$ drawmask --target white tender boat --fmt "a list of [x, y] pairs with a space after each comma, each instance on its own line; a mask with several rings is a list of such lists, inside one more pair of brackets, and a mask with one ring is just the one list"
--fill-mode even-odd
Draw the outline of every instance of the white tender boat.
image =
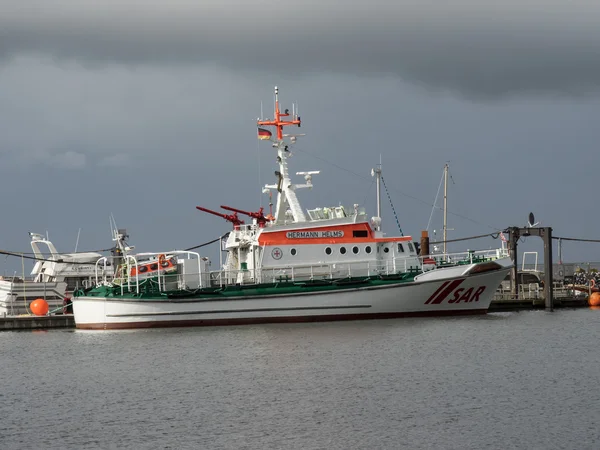
[[[96, 276], [95, 267], [97, 261], [103, 255], [93, 252], [60, 254], [50, 240], [40, 234], [30, 233], [33, 255], [37, 259], [29, 277], [15, 275], [0, 277], [0, 316], [29, 314], [29, 304], [34, 300], [40, 298], [44, 299], [48, 302], [50, 311], [60, 309], [70, 297], [74, 290], [93, 286]], [[40, 246], [46, 247], [46, 253]]]

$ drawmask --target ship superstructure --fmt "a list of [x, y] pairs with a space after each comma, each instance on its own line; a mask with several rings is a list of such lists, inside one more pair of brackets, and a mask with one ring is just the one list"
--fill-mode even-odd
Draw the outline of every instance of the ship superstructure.
[[[355, 203], [350, 210], [340, 205], [314, 208], [304, 211], [297, 194], [299, 190], [313, 188], [313, 175], [318, 175], [320, 171], [295, 172], [304, 178], [303, 183], [293, 183], [290, 174], [289, 159], [298, 135], [284, 133], [284, 127], [301, 127], [301, 119], [294, 108], [291, 114], [287, 108], [282, 112], [280, 108], [278, 87], [275, 87], [274, 119], [258, 120], [259, 138], [268, 140], [276, 151], [277, 171], [277, 183], [264, 185], [263, 193], [276, 193], [275, 211], [265, 216], [262, 208], [257, 212], [250, 212], [227, 206], [220, 207], [234, 214], [224, 214], [201, 207], [197, 209], [221, 216], [233, 224], [233, 229], [226, 240], [225, 247], [228, 253], [224, 267], [226, 283], [244, 283], [261, 282], [274, 276], [289, 275], [293, 270], [295, 275], [325, 273], [332, 276], [342, 276], [349, 273], [357, 275], [372, 275], [402, 271], [418, 271], [422, 266], [418, 258], [417, 249], [410, 236], [386, 237], [381, 230], [380, 166], [371, 170], [377, 181], [377, 215], [369, 220], [364, 208]], [[238, 215], [248, 216], [252, 222], [245, 225]], [[268, 131], [263, 127], [274, 127], [275, 133]]]

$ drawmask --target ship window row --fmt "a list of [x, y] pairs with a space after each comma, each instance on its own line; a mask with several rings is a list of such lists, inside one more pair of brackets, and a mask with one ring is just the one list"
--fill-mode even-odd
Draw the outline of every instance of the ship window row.
[[[353, 254], [359, 254], [361, 249], [357, 246], [353, 246], [351, 250]], [[370, 254], [372, 251], [372, 247], [370, 246], [365, 246], [364, 249], [365, 253]], [[343, 255], [347, 253], [347, 251], [346, 247], [340, 247], [339, 249], [339, 253]], [[328, 255], [331, 255], [333, 251], [331, 247], [327, 247], [324, 252]]]
[[[351, 250], [353, 254], [359, 254], [361, 250], [358, 246], [352, 246]], [[397, 244], [398, 253], [404, 253], [405, 251], [404, 247], [402, 243]], [[368, 254], [372, 253], [372, 246], [364, 246], [364, 252]], [[330, 247], [325, 247], [325, 253], [330, 256], [333, 252], [333, 249]], [[339, 250], [340, 254], [345, 255], [348, 251], [346, 247], [340, 247]], [[408, 243], [409, 252], [414, 254], [415, 250], [412, 243]], [[290, 255], [295, 256], [297, 253], [297, 249], [293, 248], [290, 251]], [[384, 253], [389, 253], [390, 247], [386, 246], [382, 249]], [[376, 249], [379, 251], [379, 248]]]

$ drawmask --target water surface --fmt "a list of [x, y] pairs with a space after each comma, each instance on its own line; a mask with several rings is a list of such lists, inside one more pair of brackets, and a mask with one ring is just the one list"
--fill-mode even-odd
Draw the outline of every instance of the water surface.
[[510, 449], [600, 449], [600, 310], [580, 309], [490, 314], [484, 317], [407, 319], [331, 323], [120, 331], [94, 331], [0, 332], [0, 380], [0, 449], [277, 449]]

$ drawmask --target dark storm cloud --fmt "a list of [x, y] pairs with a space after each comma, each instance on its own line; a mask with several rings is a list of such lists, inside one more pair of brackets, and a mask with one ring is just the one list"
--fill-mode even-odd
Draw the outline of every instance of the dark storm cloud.
[[180, 0], [157, 3], [130, 0], [97, 2], [89, 0], [50, 2], [38, 0], [24, 0], [3, 5], [0, 20], [0, 57], [7, 59], [23, 53], [39, 53], [84, 64], [179, 64], [212, 63], [241, 72], [257, 70], [285, 74], [328, 72], [363, 75], [391, 75], [435, 89], [454, 90], [468, 96], [494, 96], [524, 92], [543, 93], [582, 94], [599, 89], [600, 82], [600, 7], [597, 2], [582, 0], [567, 2], [533, 0], [496, 2], [486, 1], [397, 0], [393, 1], [375, 0], [354, 5], [348, 1], [334, 0], [328, 2], [306, 1], [299, 3], [231, 0], [196, 2]]

